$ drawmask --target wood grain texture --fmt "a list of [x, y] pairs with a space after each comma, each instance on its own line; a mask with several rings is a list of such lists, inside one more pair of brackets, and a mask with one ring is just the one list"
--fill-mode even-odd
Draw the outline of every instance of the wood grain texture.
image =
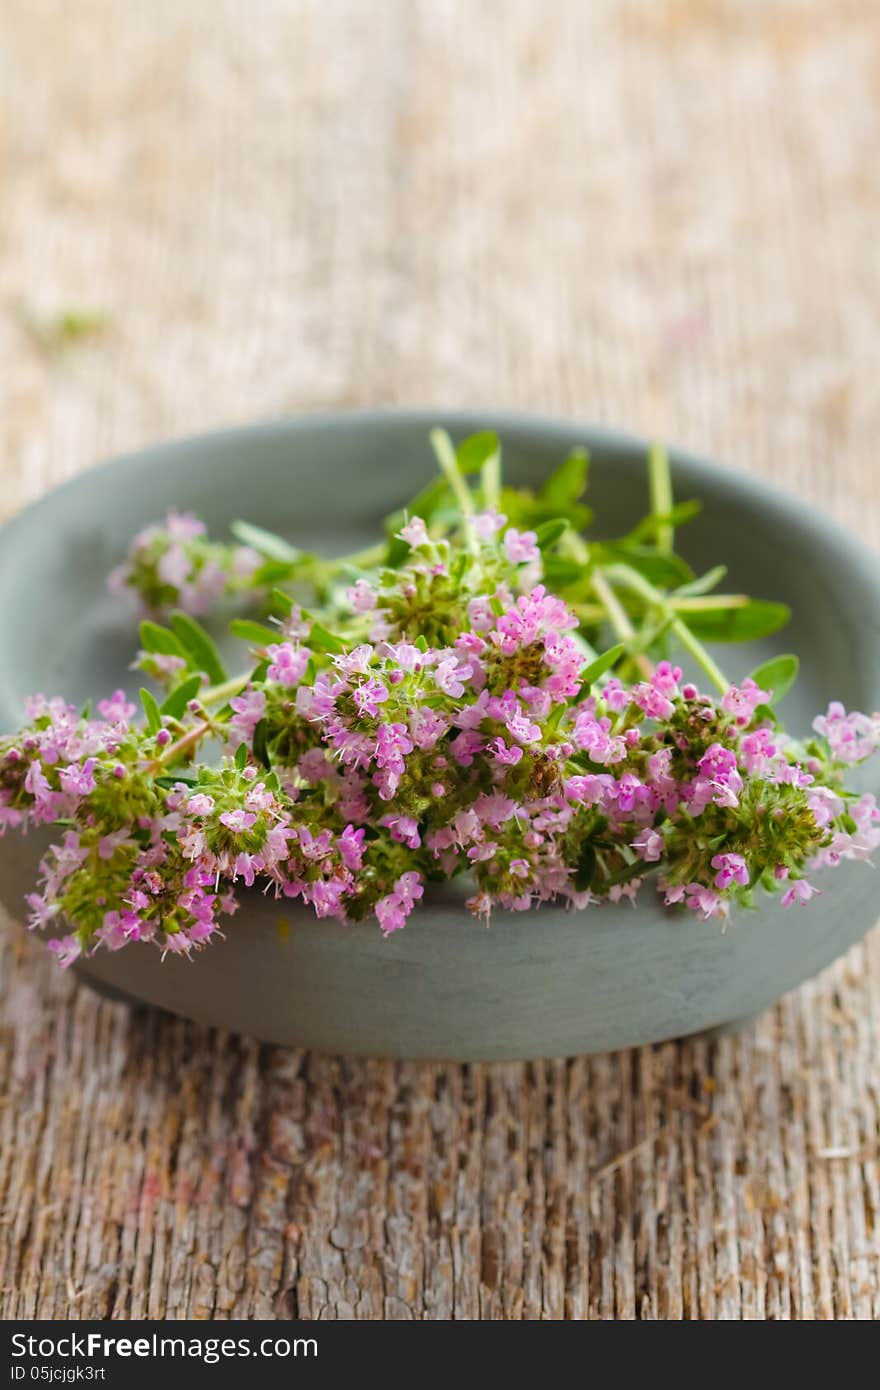
[[[880, 215], [880, 12], [871, 0], [559, 0], [549, 8], [529, 0], [390, 0], [376, 7], [345, 0], [161, 0], [142, 8], [119, 0], [6, 0], [0, 20], [0, 510], [5, 516], [94, 460], [162, 436], [298, 409], [379, 403], [501, 405], [569, 413], [665, 436], [779, 480], [880, 544], [880, 261], [875, 253]], [[868, 1318], [880, 1316], [880, 938], [868, 941], [737, 1039], [669, 1045], [591, 1060], [483, 1067], [392, 1065], [282, 1053], [78, 993], [16, 925], [3, 926], [0, 1142], [0, 1311], [5, 1317]]]

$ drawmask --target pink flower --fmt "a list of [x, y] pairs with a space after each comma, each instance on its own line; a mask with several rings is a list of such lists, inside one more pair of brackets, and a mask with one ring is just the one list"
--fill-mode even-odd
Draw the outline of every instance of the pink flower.
[[740, 687], [731, 686], [724, 695], [721, 702], [721, 707], [724, 712], [733, 715], [736, 723], [743, 726], [749, 723], [758, 705], [767, 703], [772, 697], [772, 692], [762, 691], [751, 677], [747, 677]]
[[413, 744], [406, 727], [403, 723], [379, 724], [376, 735], [375, 757], [378, 766], [402, 773], [405, 766], [403, 757], [413, 751]]
[[317, 917], [321, 918], [340, 915], [341, 909], [341, 900], [345, 890], [345, 884], [338, 880], [318, 880], [306, 886], [304, 894], [306, 901], [310, 903]]
[[415, 746], [423, 751], [430, 751], [448, 729], [448, 719], [444, 718], [440, 713], [427, 707], [420, 707], [409, 712], [409, 728], [411, 737]]
[[705, 920], [714, 917], [725, 917], [728, 912], [728, 904], [722, 900], [714, 890], [695, 882], [685, 886], [685, 895], [686, 905]]
[[664, 847], [664, 841], [662, 835], [657, 831], [647, 826], [631, 843], [632, 847], [637, 851], [641, 858], [647, 862], [657, 862], [662, 858]]
[[844, 803], [840, 796], [830, 788], [821, 786], [810, 789], [807, 799], [808, 806], [819, 828], [825, 828], [831, 821], [842, 813], [844, 809]]
[[383, 932], [386, 936], [394, 931], [402, 929], [417, 900], [423, 896], [424, 891], [418, 872], [410, 871], [401, 875], [397, 881], [392, 892], [377, 902], [374, 909], [375, 913]]
[[744, 857], [737, 853], [722, 853], [714, 856], [711, 860], [711, 867], [717, 870], [715, 877], [715, 886], [721, 889], [725, 889], [735, 882], [743, 886], [747, 886], [750, 880], [747, 866]]
[[671, 700], [651, 683], [643, 682], [632, 686], [630, 693], [630, 699], [650, 718], [658, 720], [668, 719], [674, 708]]
[[820, 891], [815, 888], [804, 879], [799, 879], [794, 881], [782, 896], [780, 902], [782, 907], [788, 908], [794, 905], [804, 906], [814, 895], [819, 895]]
[[88, 758], [82, 766], [72, 765], [62, 769], [59, 773], [59, 777], [63, 790], [70, 795], [79, 796], [88, 795], [95, 787], [94, 769], [96, 765], [95, 758]]
[[450, 746], [453, 755], [458, 763], [464, 767], [471, 767], [475, 758], [484, 748], [484, 740], [476, 730], [465, 729], [453, 740]]
[[851, 765], [862, 761], [880, 748], [880, 717], [871, 718], [858, 712], [847, 713], [843, 705], [833, 701], [828, 707], [826, 715], [817, 717], [813, 722], [813, 729], [827, 739], [832, 756], [838, 761]]
[[673, 667], [669, 661], [662, 660], [657, 665], [651, 679], [652, 686], [660, 693], [670, 698], [674, 698], [678, 693], [678, 684], [681, 680], [682, 670], [677, 666]]
[[229, 701], [233, 714], [229, 721], [229, 728], [242, 742], [251, 743], [256, 726], [265, 715], [266, 707], [266, 696], [264, 690], [248, 689], [240, 695], [231, 697]]
[[399, 843], [405, 844], [411, 849], [420, 848], [421, 840], [418, 823], [412, 816], [392, 814], [381, 817], [379, 824], [388, 828], [393, 839]]
[[609, 804], [613, 803], [613, 795], [615, 788], [614, 778], [608, 774], [575, 775], [566, 781], [564, 790], [567, 799], [588, 806], [599, 806], [604, 802]]
[[735, 754], [729, 749], [715, 741], [697, 763], [698, 770], [707, 780], [713, 791], [713, 799], [720, 805], [734, 807], [738, 806], [738, 795], [742, 788], [742, 779], [737, 769]]
[[239, 833], [251, 829], [257, 821], [257, 815], [238, 808], [221, 814], [218, 821], [234, 832]]
[[181, 542], [195, 539], [205, 534], [206, 526], [191, 512], [178, 513], [175, 509], [167, 511], [164, 528], [172, 540]]
[[593, 762], [606, 765], [621, 761], [626, 755], [626, 746], [622, 737], [610, 735], [611, 721], [606, 717], [597, 720], [588, 710], [578, 712], [573, 733], [573, 740], [576, 746], [586, 751]]
[[490, 540], [504, 525], [507, 519], [505, 515], [497, 511], [487, 510], [472, 517], [471, 522], [476, 533], [481, 540]]
[[625, 883], [612, 885], [608, 890], [608, 899], [613, 903], [619, 903], [624, 900], [628, 901], [633, 909], [636, 905], [636, 899], [642, 880], [638, 878], [634, 878]]
[[541, 737], [541, 730], [540, 726], [532, 722], [521, 713], [513, 713], [505, 722], [507, 730], [518, 743], [528, 745], [539, 741]]
[[627, 815], [632, 812], [643, 789], [642, 784], [638, 778], [632, 773], [624, 773], [615, 786], [614, 792], [617, 802], [618, 812]]
[[536, 532], [530, 531], [520, 532], [515, 528], [509, 528], [505, 533], [503, 539], [505, 551], [508, 561], [512, 564], [528, 563], [537, 559], [539, 555]]
[[472, 674], [472, 668], [469, 664], [460, 663], [456, 657], [446, 657], [439, 661], [434, 671], [434, 681], [438, 688], [451, 697], [457, 699], [463, 697], [465, 690], [464, 681], [468, 680]]
[[364, 613], [375, 609], [377, 600], [375, 592], [369, 582], [365, 579], [358, 579], [355, 584], [346, 591], [347, 599], [356, 613]]
[[468, 619], [473, 629], [478, 633], [486, 632], [494, 625], [495, 617], [490, 597], [482, 596], [471, 600], [468, 605]]
[[410, 908], [423, 897], [424, 893], [420, 875], [415, 871], [407, 871], [400, 876], [395, 885], [395, 892], [401, 902]]
[[399, 535], [414, 549], [420, 548], [430, 541], [424, 520], [417, 516], [410, 519], [401, 529]]
[[750, 775], [762, 775], [765, 770], [768, 761], [777, 752], [770, 729], [763, 728], [744, 735], [740, 745], [744, 766]]
[[508, 747], [500, 736], [489, 742], [488, 748], [492, 750], [496, 761], [503, 765], [516, 765], [523, 757], [523, 749], [515, 744]]
[[622, 713], [627, 709], [630, 703], [630, 695], [629, 690], [623, 687], [621, 683], [616, 677], [612, 677], [606, 684], [602, 691], [602, 699], [607, 708], [614, 713]]
[[382, 682], [374, 678], [366, 681], [354, 691], [353, 699], [358, 713], [361, 717], [376, 718], [379, 714], [379, 705], [389, 699], [389, 692]]
[[298, 685], [306, 671], [311, 654], [307, 647], [294, 647], [289, 641], [279, 644], [272, 644], [267, 647], [267, 655], [270, 662], [267, 673], [269, 679], [288, 687], [292, 687]]
[[127, 700], [124, 691], [117, 689], [110, 698], [100, 700], [97, 705], [98, 712], [109, 722], [125, 722], [131, 719], [136, 712], [136, 706]]
[[159, 579], [165, 584], [178, 589], [182, 588], [187, 580], [190, 572], [191, 564], [190, 560], [182, 546], [173, 543], [159, 559], [156, 568]]
[[496, 829], [516, 814], [517, 804], [510, 798], [501, 794], [484, 794], [477, 799], [473, 809], [480, 821]]
[[344, 865], [348, 870], [355, 873], [361, 869], [364, 850], [365, 828], [356, 829], [349, 824], [338, 838], [337, 843], [337, 848]]
[[82, 955], [82, 947], [76, 936], [71, 935], [66, 936], [49, 941], [48, 946], [49, 950], [53, 952], [62, 968], [68, 968]]

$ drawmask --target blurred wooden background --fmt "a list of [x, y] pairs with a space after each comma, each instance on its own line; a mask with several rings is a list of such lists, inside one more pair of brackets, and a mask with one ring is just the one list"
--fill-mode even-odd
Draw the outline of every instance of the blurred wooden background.
[[[503, 405], [568, 413], [664, 436], [789, 485], [880, 545], [880, 179], [880, 9], [870, 0], [508, 0], [385, 0], [161, 0], [144, 7], [117, 0], [4, 0], [0, 21], [0, 514], [8, 515], [78, 469], [152, 439], [265, 415], [367, 404]], [[4, 1317], [860, 1317], [880, 1316], [880, 942], [878, 934], [735, 1041], [677, 1044], [586, 1061], [483, 1067], [394, 1065], [288, 1054], [105, 1003], [75, 990], [17, 925], [1, 930], [0, 1311]]]

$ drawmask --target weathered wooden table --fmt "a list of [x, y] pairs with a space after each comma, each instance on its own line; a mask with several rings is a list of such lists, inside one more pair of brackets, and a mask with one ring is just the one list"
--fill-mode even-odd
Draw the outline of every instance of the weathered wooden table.
[[[0, 507], [6, 515], [93, 460], [158, 437], [269, 414], [370, 403], [498, 404], [571, 413], [673, 438], [796, 488], [869, 538], [880, 542], [880, 263], [879, 259], [880, 13], [871, 1], [648, 0], [504, 4], [262, 0], [253, 5], [6, 0], [0, 25]], [[880, 1315], [880, 939], [877, 935], [738, 1039], [529, 1066], [400, 1066], [286, 1054], [98, 1001], [57, 972], [39, 945], [10, 923], [2, 931], [0, 1310], [4, 1316], [595, 1317], [864, 1317]]]

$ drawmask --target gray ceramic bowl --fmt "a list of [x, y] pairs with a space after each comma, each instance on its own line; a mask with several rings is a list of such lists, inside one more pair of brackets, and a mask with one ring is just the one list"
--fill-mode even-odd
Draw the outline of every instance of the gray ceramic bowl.
[[[784, 912], [773, 902], [737, 918], [727, 930], [668, 914], [647, 893], [639, 906], [495, 915], [489, 931], [468, 915], [455, 888], [433, 897], [404, 930], [385, 940], [373, 926], [348, 927], [284, 907], [293, 927], [285, 940], [278, 930], [279, 908], [258, 894], [248, 895], [226, 938], [194, 959], [165, 960], [149, 945], [98, 955], [78, 966], [82, 978], [99, 988], [269, 1041], [330, 1051], [415, 1058], [506, 1059], [603, 1051], [726, 1025], [763, 1008], [858, 941], [876, 919], [880, 884], [867, 866], [856, 864], [824, 876], [826, 895], [806, 909]], [[457, 435], [491, 425], [503, 438], [506, 473], [516, 482], [539, 481], [572, 445], [586, 443], [593, 457], [591, 499], [609, 535], [637, 519], [645, 509], [644, 442], [585, 425], [487, 411], [472, 415], [431, 411], [347, 414], [267, 424], [153, 447], [76, 478], [12, 521], [0, 534], [0, 726], [17, 728], [25, 695], [37, 688], [78, 701], [136, 681], [126, 674], [134, 649], [132, 616], [105, 592], [105, 579], [137, 529], [172, 506], [195, 509], [218, 534], [238, 514], [315, 548], [344, 551], [371, 541], [380, 518], [417, 489], [433, 470], [426, 434], [438, 422]], [[785, 709], [791, 726], [801, 726], [832, 697], [872, 711], [880, 704], [880, 572], [873, 556], [820, 515], [756, 481], [678, 452], [673, 457], [676, 495], [701, 497], [704, 513], [681, 537], [695, 567], [729, 562], [732, 583], [792, 604], [796, 616], [776, 648], [800, 652], [803, 674]], [[31, 884], [41, 842], [10, 835], [0, 842], [0, 895], [14, 914]], [[768, 654], [765, 647], [727, 647], [725, 665], [738, 676]]]

